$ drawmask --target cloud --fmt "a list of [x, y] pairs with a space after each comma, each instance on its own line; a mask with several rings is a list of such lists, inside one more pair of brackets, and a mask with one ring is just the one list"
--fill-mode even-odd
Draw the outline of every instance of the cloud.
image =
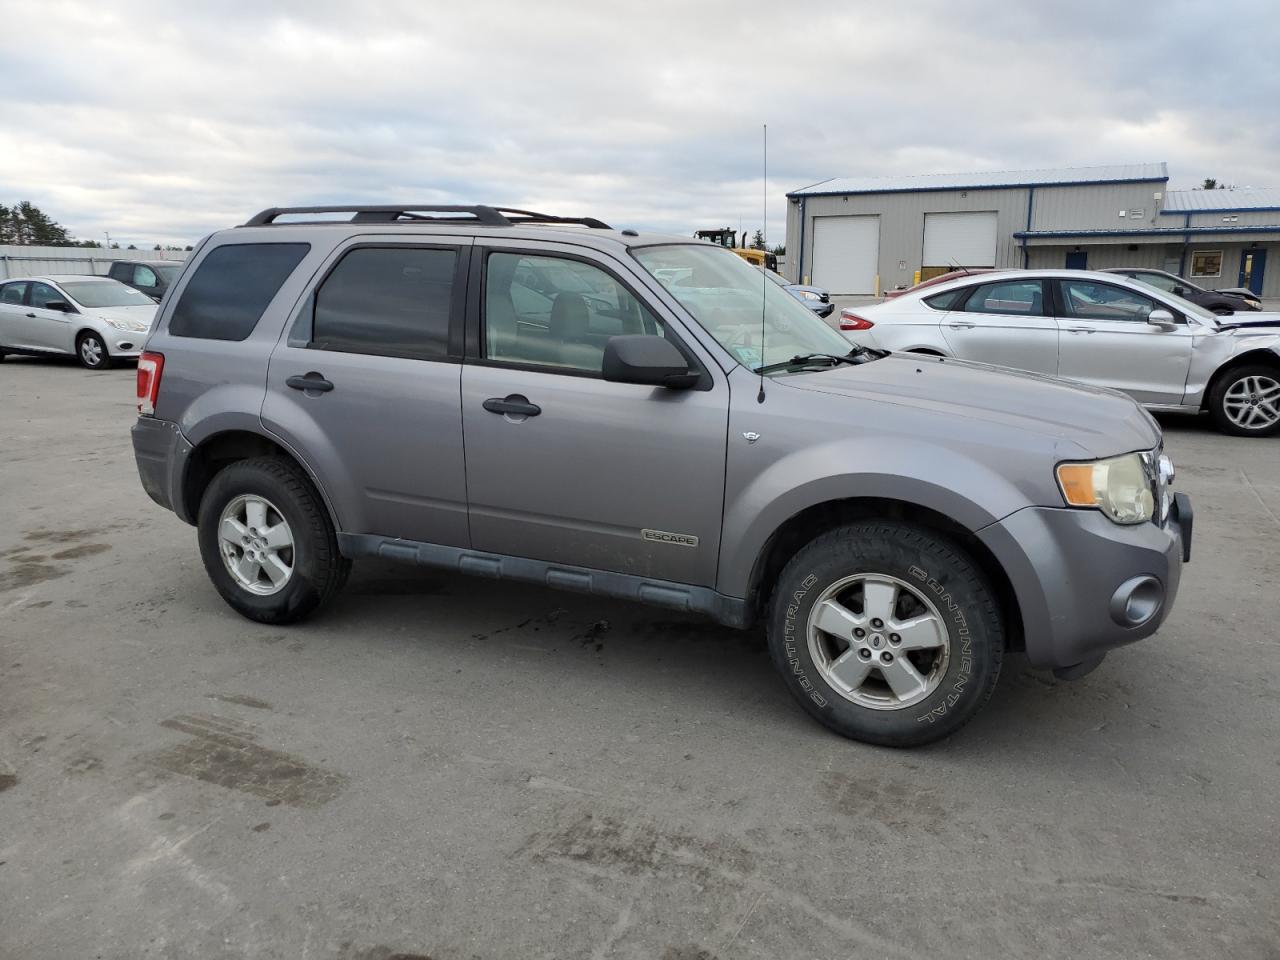
[[[0, 198], [30, 199], [82, 237], [184, 244], [268, 206], [346, 201], [489, 202], [595, 216], [622, 225], [687, 234], [699, 227], [761, 224], [760, 125], [769, 123], [768, 234], [782, 240], [786, 190], [834, 176], [885, 175], [1168, 160], [1177, 186], [1192, 186], [1208, 175], [1235, 184], [1280, 185], [1275, 168], [1280, 131], [1268, 120], [1280, 95], [1280, 74], [1270, 69], [1280, 10], [1260, 3], [1221, 3], [1206, 23], [1203, 5], [1185, 2], [1040, 4], [919, 2], [894, 8], [880, 2], [778, 3], [652, 0], [644, 5], [553, 2], [218, 3], [175, 5], [0, 1], [0, 116], [7, 142], [0, 154]], [[1224, 54], [1209, 40], [1231, 22], [1253, 24], [1232, 32]]]

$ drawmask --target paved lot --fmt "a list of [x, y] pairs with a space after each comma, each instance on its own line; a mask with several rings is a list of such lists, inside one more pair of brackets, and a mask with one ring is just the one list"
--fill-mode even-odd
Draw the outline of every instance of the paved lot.
[[381, 565], [364, 565], [327, 616], [288, 630], [252, 625], [228, 611], [205, 580], [191, 529], [151, 504], [137, 484], [126, 432], [132, 419], [132, 370], [87, 373], [69, 364], [7, 360], [0, 372], [0, 957], [480, 958], [1118, 957], [1280, 957], [1280, 600], [1274, 587], [1280, 510], [1280, 441], [1234, 441], [1171, 418], [1167, 443], [1197, 507], [1196, 556], [1174, 615], [1159, 637], [1115, 654], [1088, 679], [1060, 684], [1012, 659], [988, 710], [956, 738], [925, 751], [895, 752], [847, 742], [825, 732], [792, 704], [756, 643], [727, 629], [636, 606]]

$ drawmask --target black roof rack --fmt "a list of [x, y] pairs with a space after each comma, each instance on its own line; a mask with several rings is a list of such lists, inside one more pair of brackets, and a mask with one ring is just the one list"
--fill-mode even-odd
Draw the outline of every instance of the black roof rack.
[[611, 229], [608, 224], [591, 217], [564, 217], [511, 208], [493, 207], [482, 205], [410, 205], [319, 206], [271, 208], [256, 213], [243, 226], [275, 225], [278, 217], [295, 214], [350, 213], [350, 217], [341, 222], [364, 223], [413, 223], [425, 221], [474, 223], [478, 225], [504, 227], [520, 224], [579, 224], [595, 229]]

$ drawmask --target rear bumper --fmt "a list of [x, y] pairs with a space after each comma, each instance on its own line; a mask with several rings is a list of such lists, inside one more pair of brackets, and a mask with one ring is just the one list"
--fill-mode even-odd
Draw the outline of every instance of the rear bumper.
[[174, 512], [189, 523], [194, 520], [184, 514], [181, 487], [187, 460], [193, 448], [183, 435], [176, 424], [151, 417], [143, 416], [138, 418], [131, 431], [136, 464], [142, 486], [149, 496], [159, 505]]
[[1098, 511], [1029, 507], [981, 530], [978, 535], [1000, 561], [1013, 586], [1023, 620], [1027, 656], [1034, 666], [1059, 669], [1086, 667], [1097, 663], [1110, 649], [1148, 637], [1160, 627], [1176, 599], [1184, 556], [1189, 556], [1190, 500], [1181, 494], [1164, 526], [1151, 523], [1125, 526], [1113, 523]]

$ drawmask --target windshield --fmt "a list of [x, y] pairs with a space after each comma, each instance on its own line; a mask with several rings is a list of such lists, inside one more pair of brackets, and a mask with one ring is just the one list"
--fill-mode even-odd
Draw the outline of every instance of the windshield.
[[80, 305], [89, 308], [124, 306], [148, 306], [155, 307], [155, 302], [149, 297], [139, 291], [113, 280], [101, 280], [71, 281], [59, 283], [63, 290]]
[[732, 252], [706, 244], [675, 244], [633, 248], [632, 253], [645, 269], [667, 288], [705, 329], [742, 364], [753, 370], [801, 355], [818, 354], [849, 355], [852, 345], [780, 286], [767, 283], [758, 270]]
[[760, 266], [755, 267], [762, 273], [772, 282], [778, 286], [783, 287], [788, 286], [788, 281], [776, 273]]

